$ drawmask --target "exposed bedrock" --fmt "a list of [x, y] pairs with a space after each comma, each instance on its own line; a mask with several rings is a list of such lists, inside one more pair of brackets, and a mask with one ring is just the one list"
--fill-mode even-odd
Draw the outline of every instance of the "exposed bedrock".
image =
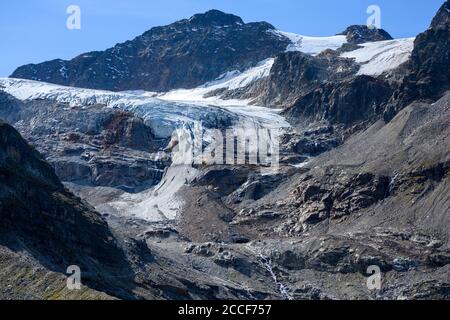
[[85, 53], [69, 61], [59, 59], [38, 64], [25, 65], [15, 70], [11, 77], [43, 81], [65, 85], [97, 89], [104, 89], [117, 91], [129, 90], [166, 91], [176, 88], [192, 88], [216, 79], [227, 71], [244, 70], [273, 55], [283, 52], [290, 42], [288, 38], [279, 36], [272, 32], [276, 29], [267, 22], [244, 23], [239, 17], [216, 10], [212, 10], [202, 14], [198, 14], [189, 19], [184, 19], [167, 26], [155, 27], [132, 40], [119, 44], [107, 50]]
[[155, 137], [152, 129], [140, 118], [130, 113], [98, 105], [83, 107], [73, 107], [48, 100], [19, 101], [4, 93], [0, 93], [5, 103], [1, 103], [0, 116], [14, 125], [46, 158], [54, 167], [59, 178], [64, 181], [96, 186], [116, 187], [131, 191], [135, 188], [147, 187], [157, 184], [161, 179], [165, 169], [170, 163], [169, 156], [157, 153], [164, 148], [168, 140]]

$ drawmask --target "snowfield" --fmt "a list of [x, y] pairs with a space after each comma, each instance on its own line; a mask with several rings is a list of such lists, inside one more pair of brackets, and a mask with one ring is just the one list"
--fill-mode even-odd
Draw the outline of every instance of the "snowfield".
[[[237, 70], [226, 73], [214, 81], [206, 83], [199, 87], [192, 89], [179, 89], [156, 95], [159, 99], [168, 101], [181, 102], [185, 103], [206, 104], [218, 106], [248, 106], [253, 99], [243, 100], [238, 100], [234, 99], [226, 100], [221, 99], [213, 93], [222, 90], [232, 90], [243, 88], [256, 81], [269, 76], [270, 72], [275, 60], [273, 57], [260, 62], [254, 67], [242, 72]], [[414, 38], [407, 38], [394, 40], [375, 42], [371, 42], [360, 44], [361, 48], [350, 52], [343, 53], [341, 57], [355, 59], [355, 62], [361, 65], [358, 75], [365, 75], [378, 76], [387, 71], [392, 70], [408, 60], [414, 47]], [[346, 36], [342, 35], [327, 37], [310, 37], [279, 31], [271, 31], [280, 36], [288, 37], [292, 42], [285, 51], [297, 51], [312, 55], [316, 55], [328, 49], [336, 50], [347, 42]], [[140, 93], [145, 95], [156, 94], [152, 93]]]
[[[232, 105], [236, 106], [249, 105], [251, 99], [247, 100], [224, 100], [210, 94], [218, 90], [233, 90], [245, 87], [252, 83], [269, 75], [274, 62], [274, 58], [269, 58], [260, 62], [254, 67], [242, 72], [238, 70], [231, 71], [224, 74], [214, 81], [205, 84], [199, 87], [192, 89], [180, 89], [157, 95], [161, 100], [184, 102], [190, 102], [200, 104], [210, 104], [218, 106], [228, 106]], [[271, 32], [280, 37], [286, 37], [290, 39], [292, 43], [287, 47], [286, 51], [299, 51], [307, 54], [316, 55], [327, 49], [337, 49], [347, 42], [346, 36], [341, 35], [328, 37], [309, 37], [286, 32], [272, 30]]]
[[292, 43], [287, 47], [286, 51], [299, 51], [308, 54], [312, 55], [316, 55], [328, 49], [336, 50], [344, 44], [348, 42], [345, 35], [339, 35], [327, 37], [313, 37], [300, 35], [293, 33], [285, 32], [277, 30], [278, 31], [273, 31], [275, 34], [289, 38]]
[[107, 204], [114, 208], [119, 212], [124, 212], [127, 216], [131, 216], [151, 222], [168, 221], [175, 220], [182, 209], [183, 203], [181, 199], [177, 196], [178, 191], [185, 185], [192, 182], [198, 175], [199, 171], [191, 166], [183, 165], [172, 165], [167, 171], [160, 183], [156, 186], [148, 190], [136, 194], [124, 193], [117, 199]]
[[[343, 53], [340, 57], [349, 58], [353, 58], [357, 63], [362, 64], [358, 74], [363, 75], [379, 76], [385, 72], [396, 68], [408, 60], [414, 47], [414, 42], [415, 38], [405, 38], [399, 39], [375, 42], [368, 42], [360, 45], [362, 48], [349, 52]], [[292, 43], [288, 47], [286, 51], [298, 51], [312, 55], [316, 55], [328, 49], [334, 50], [338, 49], [347, 42], [346, 35], [339, 35], [328, 37], [310, 37], [276, 30], [275, 33], [281, 36], [284, 36], [290, 39]]]
[[215, 81], [209, 82], [199, 87], [192, 89], [182, 89], [174, 90], [158, 95], [158, 98], [170, 101], [178, 101], [198, 103], [202, 104], [225, 105], [231, 105], [240, 106], [249, 104], [250, 100], [222, 100], [215, 96], [205, 97], [208, 94], [217, 90], [222, 89], [232, 90], [245, 87], [252, 83], [269, 75], [274, 62], [274, 58], [269, 58], [259, 63], [253, 68], [251, 68], [243, 72], [237, 70], [225, 73], [217, 79]]
[[362, 65], [358, 73], [360, 75], [364, 75], [379, 76], [385, 72], [396, 68], [408, 60], [414, 47], [414, 42], [415, 38], [406, 38], [404, 39], [400, 39], [376, 42], [372, 42], [361, 44], [362, 48], [342, 54], [341, 57], [346, 58], [353, 58], [358, 63]]
[[[159, 99], [177, 102], [201, 104], [207, 104], [219, 106], [248, 106], [253, 99], [243, 100], [238, 100], [234, 99], [226, 100], [221, 99], [213, 93], [222, 90], [233, 90], [245, 87], [254, 82], [270, 75], [270, 71], [274, 63], [275, 58], [270, 58], [260, 62], [254, 67], [242, 72], [237, 70], [228, 72], [224, 74], [214, 81], [206, 83], [203, 85], [193, 89], [179, 89], [156, 95]], [[361, 65], [358, 75], [365, 75], [378, 76], [387, 71], [392, 70], [408, 60], [414, 47], [414, 38], [407, 38], [394, 40], [375, 42], [371, 42], [360, 44], [361, 48], [350, 52], [343, 53], [341, 57], [355, 59], [355, 62]], [[334, 50], [338, 49], [347, 42], [346, 35], [341, 35], [326, 37], [310, 37], [276, 30], [272, 32], [280, 36], [289, 38], [292, 43], [287, 47], [286, 51], [297, 51], [312, 55], [316, 55], [328, 49]], [[155, 94], [153, 93], [140, 93], [146, 95]]]

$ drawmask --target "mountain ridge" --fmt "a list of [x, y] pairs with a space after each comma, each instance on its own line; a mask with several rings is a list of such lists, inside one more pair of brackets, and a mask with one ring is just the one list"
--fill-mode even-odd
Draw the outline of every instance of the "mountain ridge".
[[117, 91], [141, 89], [151, 91], [166, 91], [170, 89], [183, 87], [190, 88], [215, 79], [225, 72], [239, 69], [243, 70], [268, 57], [285, 50], [290, 41], [286, 38], [280, 38], [266, 31], [275, 29], [272, 25], [265, 22], [245, 23], [238, 17], [213, 10], [203, 14], [198, 14], [189, 19], [183, 19], [167, 26], [155, 27], [132, 40], [121, 43], [105, 51], [99, 51], [82, 54], [68, 61], [58, 59], [41, 64], [19, 67], [10, 77], [51, 82], [58, 84], [98, 89], [107, 89]]
[[[260, 28], [268, 46], [274, 35], [282, 52], [260, 62], [257, 56], [248, 57], [250, 69], [227, 72], [222, 78], [190, 90], [176, 90], [164, 93], [99, 91], [18, 79], [0, 79], [0, 116], [10, 122], [57, 169], [56, 173], [7, 125], [10, 139], [3, 143], [0, 122], [0, 173], [13, 178], [0, 179], [0, 211], [7, 227], [12, 242], [45, 240], [46, 246], [31, 246], [36, 256], [49, 255], [59, 268], [54, 268], [41, 258], [40, 267], [62, 275], [66, 264], [71, 261], [70, 249], [81, 256], [81, 263], [95, 271], [99, 265], [108, 266], [109, 273], [94, 273], [90, 288], [108, 293], [108, 297], [131, 299], [415, 299], [450, 299], [450, 236], [449, 232], [450, 122], [449, 32], [450, 8], [447, 1], [437, 13], [429, 28], [415, 39], [389, 40], [383, 31], [350, 26], [348, 39], [343, 35], [318, 39], [284, 33], [262, 23], [249, 26], [249, 34]], [[280, 129], [279, 163], [276, 168], [250, 164], [219, 164], [179, 165], [170, 151], [180, 150], [180, 137], [172, 133], [179, 128], [188, 136], [194, 135], [198, 122], [219, 133], [229, 129]], [[191, 47], [192, 34], [199, 32], [239, 39], [222, 29], [245, 30], [239, 17], [214, 11], [179, 21], [172, 34], [164, 26], [143, 38], [153, 43], [159, 35], [164, 43], [170, 34], [184, 39], [175, 51], [180, 54]], [[0, 243], [0, 266], [6, 265], [6, 272], [0, 271], [0, 297], [12, 290], [18, 298], [28, 297], [22, 290], [19, 272], [13, 269], [24, 254], [5, 240], [6, 248]], [[91, 218], [80, 225], [69, 213], [62, 218], [52, 208], [54, 190], [70, 202], [63, 212], [79, 212]], [[378, 266], [382, 273], [382, 289], [374, 292], [366, 286], [369, 267]], [[223, 140], [208, 135], [206, 129], [205, 148], [219, 147]], [[28, 155], [38, 157], [39, 168], [21, 163]], [[367, 31], [373, 42], [361, 43], [359, 36]], [[25, 205], [22, 211], [13, 211], [14, 198]], [[87, 239], [78, 239], [77, 229], [86, 230]], [[143, 45], [143, 55], [153, 56], [150, 48]], [[106, 257], [92, 250], [100, 247], [106, 249]], [[48, 297], [40, 286], [35, 296]], [[67, 245], [58, 242], [54, 236], [69, 240]], [[53, 257], [62, 250], [62, 263]], [[251, 106], [254, 101], [263, 102], [265, 107]], [[155, 174], [149, 183], [148, 166]], [[8, 289], [7, 278], [13, 278], [12, 289]], [[17, 222], [11, 218], [15, 213], [23, 219]], [[36, 191], [36, 179], [43, 187]], [[65, 187], [82, 199], [74, 198]], [[27, 192], [31, 193], [31, 201], [27, 202]]]
[[[24, 65], [16, 69], [10, 77], [50, 82], [57, 84], [117, 91], [131, 90], [164, 91], [181, 88], [192, 88], [213, 80], [225, 73], [231, 71], [248, 69], [263, 60], [284, 52], [291, 43], [290, 39], [282, 34], [274, 34], [275, 27], [268, 22], [255, 22], [245, 23], [240, 17], [217, 10], [211, 10], [201, 14], [197, 14], [188, 19], [182, 19], [166, 26], [154, 27], [136, 38], [116, 45], [104, 51], [95, 51], [82, 54], [70, 60], [57, 59], [37, 64]], [[353, 25], [340, 34], [345, 35], [351, 44], [392, 39], [390, 35], [383, 30]]]

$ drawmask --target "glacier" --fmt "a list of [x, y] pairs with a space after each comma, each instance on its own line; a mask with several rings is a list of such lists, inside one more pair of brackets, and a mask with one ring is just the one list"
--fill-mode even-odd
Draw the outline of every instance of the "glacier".
[[[34, 100], [38, 99], [58, 102], [62, 104], [62, 108], [87, 108], [93, 105], [102, 105], [106, 108], [115, 108], [132, 113], [144, 119], [145, 123], [149, 125], [157, 137], [171, 138], [176, 129], [182, 128], [190, 130], [200, 123], [205, 129], [244, 128], [255, 130], [262, 128], [272, 129], [285, 128], [290, 126], [278, 110], [255, 106], [249, 106], [243, 101], [234, 105], [213, 105], [207, 101], [170, 101], [156, 97], [151, 93], [138, 91], [132, 92], [117, 92], [69, 87], [30, 80], [7, 78], [0, 78], [0, 89], [20, 100]], [[124, 192], [117, 198], [100, 206], [112, 207], [125, 216], [131, 216], [153, 222], [175, 219], [182, 206], [176, 195], [181, 188], [195, 178], [199, 171], [189, 165], [179, 164], [173, 164], [167, 170], [162, 180], [157, 186], [136, 194]], [[249, 72], [237, 80], [231, 77], [223, 81], [245, 81], [244, 77], [249, 76]], [[262, 75], [267, 65], [260, 65]], [[205, 140], [210, 141], [209, 137], [205, 136]]]
[[[42, 99], [59, 102], [68, 108], [98, 105], [130, 112], [142, 118], [150, 126], [157, 137], [169, 139], [177, 128], [192, 128], [200, 122], [204, 128], [248, 128], [254, 130], [261, 128], [287, 128], [291, 126], [280, 114], [280, 110], [250, 105], [251, 100], [225, 100], [213, 95], [214, 91], [222, 89], [232, 90], [246, 87], [250, 84], [269, 75], [275, 58], [268, 58], [258, 63], [255, 67], [242, 71], [236, 70], [225, 73], [215, 80], [193, 89], [178, 89], [163, 93], [140, 91], [117, 92], [70, 87], [29, 80], [6, 78], [0, 78], [0, 88], [20, 100], [29, 100]], [[157, 186], [136, 194], [126, 193], [105, 205], [115, 208], [117, 212], [155, 222], [175, 219], [183, 204], [176, 195], [184, 185], [195, 179], [199, 172], [193, 166], [173, 164], [166, 172], [162, 180]], [[356, 50], [343, 53], [341, 57], [354, 59], [361, 67], [358, 74], [377, 76], [400, 65], [408, 60], [413, 48], [414, 38], [364, 43]], [[273, 31], [290, 39], [292, 43], [285, 51], [300, 51], [308, 54], [315, 55], [327, 49], [337, 49], [347, 42], [345, 36], [321, 37], [309, 37], [278, 31]]]

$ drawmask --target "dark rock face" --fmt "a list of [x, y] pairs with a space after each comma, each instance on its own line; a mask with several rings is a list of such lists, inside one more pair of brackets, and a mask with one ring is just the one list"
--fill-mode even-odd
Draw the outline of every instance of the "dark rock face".
[[433, 29], [448, 28], [450, 25], [450, 2], [447, 0], [445, 2], [438, 11], [436, 15], [433, 19], [430, 27]]
[[293, 121], [296, 119], [309, 118], [316, 120], [326, 120], [333, 124], [351, 125], [361, 121], [374, 120], [381, 114], [387, 101], [392, 93], [391, 89], [388, 83], [382, 80], [373, 78], [369, 76], [359, 76], [355, 78], [337, 83], [326, 83], [302, 97], [292, 107], [285, 111], [286, 116]]
[[433, 21], [429, 29], [417, 37], [415, 43], [411, 58], [411, 67], [413, 80], [415, 80], [417, 89], [419, 90], [418, 95], [424, 97], [428, 96], [433, 97], [440, 94], [444, 91], [450, 88], [450, 3], [447, 1], [440, 9]]
[[395, 93], [392, 98], [390, 106], [385, 115], [385, 119], [389, 120], [403, 107], [415, 100], [424, 99], [438, 99], [445, 91], [450, 89], [450, 2], [446, 1], [439, 10], [432, 22], [428, 30], [418, 35], [415, 41], [413, 51], [408, 66], [408, 73]]
[[321, 84], [328, 81], [333, 81], [345, 79], [356, 74], [358, 68], [350, 59], [342, 59], [331, 53], [325, 52], [316, 57], [311, 56], [300, 52], [287, 52], [277, 56], [269, 76], [262, 96], [259, 100], [263, 102], [263, 104], [271, 106], [288, 106], [293, 104], [298, 97], [304, 95]]
[[162, 146], [154, 143], [156, 139], [151, 129], [147, 126], [145, 124], [142, 119], [133, 116], [131, 113], [116, 111], [107, 118], [101, 125], [106, 130], [104, 140], [104, 144], [105, 148], [115, 145], [122, 147], [131, 148], [137, 150], [153, 152], [157, 150]]
[[213, 167], [208, 169], [200, 176], [194, 181], [194, 185], [204, 186], [213, 185], [216, 187], [216, 192], [221, 196], [227, 196], [240, 187], [244, 183], [247, 181], [249, 174], [249, 170], [246, 168], [225, 168], [218, 166], [217, 168]]
[[284, 52], [277, 55], [268, 77], [263, 78], [250, 84], [246, 87], [232, 90], [224, 90], [220, 89], [210, 94], [219, 96], [223, 99], [251, 99], [254, 104], [267, 106], [273, 108], [285, 108], [293, 105], [298, 98], [305, 95], [325, 82], [333, 82], [340, 81], [354, 77], [359, 69], [359, 67], [352, 59], [339, 58], [339, 51], [330, 50], [326, 50], [315, 57], [301, 52]]
[[264, 104], [270, 104], [274, 105], [285, 104], [294, 97], [298, 97], [301, 93], [311, 88], [316, 84], [327, 78], [326, 66], [317, 59], [309, 55], [298, 52], [287, 52], [277, 56], [265, 85], [262, 99]]
[[312, 138], [314, 139], [308, 139], [307, 137], [299, 139], [296, 143], [294, 149], [295, 152], [302, 155], [316, 156], [332, 149], [338, 146], [342, 142], [331, 136], [321, 139], [317, 137]]
[[9, 125], [0, 120], [0, 233], [1, 243], [8, 245], [19, 239], [32, 253], [39, 260], [50, 269], [64, 272], [68, 266], [76, 264], [89, 273], [101, 272], [101, 267], [105, 272], [126, 267], [124, 255], [118, 247], [105, 221], [92, 209], [65, 189], [55, 174], [51, 166], [45, 162], [39, 153], [25, 142], [17, 131]]
[[329, 125], [325, 122], [315, 122], [307, 124], [308, 120], [307, 120], [300, 124], [299, 124], [297, 129], [287, 133], [282, 137], [281, 144], [282, 146], [281, 150], [285, 155], [281, 157], [281, 163], [297, 165], [306, 161], [311, 157], [317, 156], [336, 147], [342, 143], [342, 130], [337, 129], [333, 126]]
[[218, 10], [211, 10], [203, 14], [197, 14], [190, 18], [189, 20], [193, 25], [206, 27], [215, 26], [224, 26], [238, 24], [244, 25], [244, 21], [239, 17], [232, 14], [227, 14], [222, 12]]
[[296, 205], [303, 216], [303, 222], [306, 224], [315, 224], [327, 218], [335, 219], [361, 210], [368, 207], [389, 196], [389, 177], [375, 176], [370, 173], [363, 173], [352, 177], [345, 181], [331, 182], [331, 189], [322, 182], [320, 183], [307, 177], [297, 188], [294, 192], [294, 197], [298, 199]]
[[372, 28], [367, 27], [369, 26], [363, 25], [353, 25], [349, 27], [340, 35], [346, 35], [347, 39], [350, 44], [360, 44], [365, 42], [369, 42], [389, 40], [393, 39], [389, 33], [382, 29]]
[[131, 41], [125, 42], [103, 52], [92, 52], [81, 55], [69, 61], [55, 60], [35, 65], [28, 65], [18, 68], [10, 77], [44, 81], [58, 84], [97, 89], [165, 91], [175, 88], [191, 88], [215, 79], [227, 71], [246, 69], [267, 58], [285, 50], [290, 41], [270, 32], [274, 27], [267, 23], [263, 22], [245, 24], [239, 17], [213, 10], [163, 27], [156, 27]]
[[143, 120], [130, 113], [97, 105], [86, 108], [70, 108], [66, 105], [44, 100], [24, 102], [18, 100], [0, 91], [0, 117], [17, 127], [24, 137], [29, 141], [42, 153], [55, 169], [58, 176], [63, 182], [75, 182], [85, 185], [125, 188], [128, 192], [138, 187], [155, 185], [161, 180], [165, 167], [169, 165], [169, 160], [164, 158], [156, 159], [156, 152], [166, 146], [167, 140], [156, 138], [150, 127], [145, 124]]

